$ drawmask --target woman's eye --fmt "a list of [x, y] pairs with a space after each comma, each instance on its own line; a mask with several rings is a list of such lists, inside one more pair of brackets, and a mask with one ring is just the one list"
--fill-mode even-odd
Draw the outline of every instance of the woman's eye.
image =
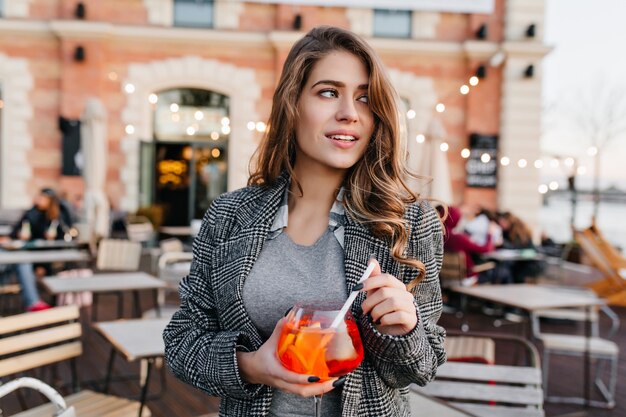
[[333, 98], [338, 96], [338, 95], [337, 91], [333, 90], [322, 90], [320, 93], [321, 96], [329, 98]]
[[364, 95], [360, 97], [356, 100], [363, 102], [364, 103], [369, 103], [369, 97], [366, 95]]

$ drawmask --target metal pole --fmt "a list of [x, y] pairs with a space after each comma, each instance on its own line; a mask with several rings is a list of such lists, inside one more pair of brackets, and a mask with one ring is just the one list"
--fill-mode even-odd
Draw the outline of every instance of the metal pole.
[[600, 199], [600, 151], [598, 148], [594, 158], [594, 199], [593, 197], [594, 202], [593, 215], [592, 221], [594, 224], [597, 222], [598, 214]]

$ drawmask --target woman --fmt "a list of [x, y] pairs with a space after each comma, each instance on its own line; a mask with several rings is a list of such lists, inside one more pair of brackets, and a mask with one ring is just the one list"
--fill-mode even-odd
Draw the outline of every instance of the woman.
[[[468, 234], [456, 232], [455, 229], [461, 220], [462, 214], [460, 209], [453, 206], [448, 206], [448, 214], [444, 222], [445, 232], [445, 238], [444, 247], [446, 251], [453, 252], [463, 252], [465, 255], [466, 271], [469, 277], [473, 277], [477, 278], [478, 273], [474, 272], [475, 260], [480, 259], [480, 255], [495, 250], [494, 237], [497, 233], [495, 224], [488, 223], [485, 241], [483, 244], [476, 243]], [[443, 218], [444, 208], [440, 205], [437, 209]]]
[[[62, 239], [64, 235], [64, 230], [71, 226], [71, 220], [62, 212], [56, 192], [49, 188], [43, 188], [35, 199], [33, 207], [26, 211], [15, 225], [10, 235], [11, 238], [25, 241], [34, 240], [49, 240]], [[40, 299], [36, 284], [36, 278], [51, 274], [51, 267], [47, 264], [21, 263], [13, 267], [19, 282], [24, 306], [27, 311], [38, 311], [50, 308], [48, 304]]]
[[[438, 365], [446, 359], [443, 348], [444, 330], [436, 325], [442, 308], [438, 277], [443, 251], [441, 222], [436, 212], [425, 202], [419, 202], [402, 180], [405, 171], [393, 90], [374, 51], [362, 40], [346, 30], [322, 26], [311, 31], [291, 48], [274, 96], [268, 132], [259, 150], [257, 166], [246, 188], [220, 196], [209, 208], [195, 242], [191, 274], [181, 282], [181, 306], [164, 332], [167, 362], [177, 377], [221, 399], [220, 416], [300, 416], [313, 410], [313, 395], [325, 394], [323, 416], [410, 416], [406, 387], [411, 383], [423, 385], [433, 378]], [[367, 355], [359, 368], [343, 379], [322, 382], [314, 375], [300, 375], [283, 368], [276, 356], [276, 344], [283, 324], [282, 315], [296, 302], [345, 301], [367, 264], [371, 254], [380, 262], [364, 285], [351, 310], [357, 318]], [[415, 279], [420, 281], [411, 294], [405, 286]]]
[[[498, 215], [498, 222], [502, 229], [503, 233], [503, 242], [502, 247], [508, 249], [528, 249], [532, 251], [536, 249], [532, 239], [532, 234], [530, 228], [518, 217], [509, 212], [503, 212]], [[541, 261], [529, 260], [515, 261], [507, 263], [512, 283], [524, 283], [528, 277], [535, 278], [541, 275], [545, 268], [545, 264]]]

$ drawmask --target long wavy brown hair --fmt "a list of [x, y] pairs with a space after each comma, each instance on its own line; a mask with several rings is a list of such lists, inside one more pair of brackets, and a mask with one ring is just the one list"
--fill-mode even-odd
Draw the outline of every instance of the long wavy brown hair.
[[249, 185], [272, 185], [283, 171], [287, 171], [292, 180], [298, 184], [294, 171], [295, 159], [295, 133], [298, 120], [298, 102], [302, 91], [316, 63], [331, 52], [344, 51], [353, 54], [363, 62], [369, 74], [369, 104], [374, 116], [374, 130], [364, 155], [348, 172], [344, 181], [345, 192], [344, 203], [347, 213], [369, 229], [374, 236], [390, 242], [392, 257], [402, 264], [419, 269], [419, 280], [425, 275], [425, 267], [421, 261], [407, 257], [405, 252], [411, 227], [404, 219], [406, 205], [417, 201], [418, 197], [403, 180], [407, 173], [405, 148], [401, 142], [396, 94], [376, 53], [366, 42], [351, 32], [336, 27], [322, 26], [310, 31], [292, 47], [285, 61], [280, 79], [274, 94], [267, 132], [256, 154], [256, 165], [249, 180]]
[[506, 222], [508, 226], [505, 230], [511, 243], [516, 246], [522, 247], [526, 246], [530, 244], [532, 240], [532, 233], [529, 227], [518, 217], [509, 212], [503, 212], [505, 213], [500, 213], [499, 217]]

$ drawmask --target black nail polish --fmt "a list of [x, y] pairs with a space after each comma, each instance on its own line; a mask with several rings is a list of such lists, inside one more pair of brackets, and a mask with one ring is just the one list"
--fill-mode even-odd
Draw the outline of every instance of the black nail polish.
[[353, 291], [359, 291], [363, 289], [364, 285], [363, 283], [359, 283], [353, 287], [352, 290]]
[[381, 319], [379, 319], [375, 321], [375, 323], [376, 325], [380, 325], [381, 323]]
[[285, 317], [289, 314], [293, 307], [291, 307], [287, 309], [286, 312], [285, 312], [283, 317]]
[[311, 383], [319, 382], [320, 380], [320, 378], [316, 376], [311, 376], [308, 378], [308, 382]]
[[332, 384], [334, 388], [338, 388], [343, 386], [346, 380], [346, 378], [345, 376], [338, 379]]

